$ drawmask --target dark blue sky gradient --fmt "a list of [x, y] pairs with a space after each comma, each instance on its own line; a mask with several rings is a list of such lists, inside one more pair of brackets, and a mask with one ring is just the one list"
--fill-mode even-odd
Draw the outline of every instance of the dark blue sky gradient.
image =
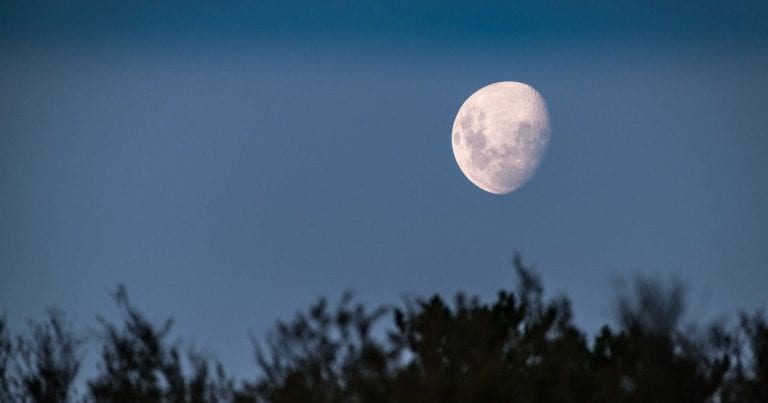
[[[99, 3], [2, 2], [0, 9], [0, 307], [18, 330], [27, 318], [40, 318], [48, 305], [59, 304], [79, 325], [94, 324], [95, 315], [115, 315], [108, 293], [121, 281], [151, 317], [175, 316], [178, 331], [219, 356], [235, 372], [245, 376], [254, 370], [246, 333], [263, 334], [276, 317], [287, 318], [322, 295], [333, 298], [349, 287], [370, 303], [396, 303], [404, 294], [465, 291], [489, 297], [513, 281], [509, 261], [515, 250], [539, 268], [549, 292], [572, 295], [579, 323], [591, 330], [610, 319], [613, 279], [639, 272], [679, 276], [690, 283], [693, 315], [717, 316], [766, 305], [768, 225], [768, 102], [767, 6], [762, 2], [702, 2], [688, 5], [617, 3], [592, 7], [556, 2], [494, 3], [484, 6], [446, 2], [332, 3], [316, 9], [304, 2], [281, 6], [255, 2], [223, 7], [207, 3]], [[502, 79], [527, 82], [543, 93], [552, 114], [552, 141], [538, 174], [523, 189], [503, 197], [487, 194], [471, 185], [457, 168], [450, 149], [450, 130], [457, 108], [475, 89]]]
[[330, 1], [326, 2], [236, 1], [226, 3], [193, 1], [138, 1], [129, 3], [118, 1], [7, 1], [0, 5], [0, 26], [10, 40], [84, 40], [94, 42], [123, 40], [158, 41], [222, 41], [274, 43], [280, 41], [299, 41], [305, 43], [331, 40], [364, 46], [369, 42], [392, 44], [423, 41], [475, 43], [489, 41], [503, 43], [518, 40], [543, 40], [561, 42], [618, 40], [655, 41], [682, 40], [721, 40], [765, 43], [768, 30], [764, 22], [768, 17], [768, 8], [762, 0], [728, 2], [704, 0], [696, 2], [642, 1], [591, 2], [577, 1], [500, 1], [478, 2], [446, 1], [392, 1], [386, 2]]

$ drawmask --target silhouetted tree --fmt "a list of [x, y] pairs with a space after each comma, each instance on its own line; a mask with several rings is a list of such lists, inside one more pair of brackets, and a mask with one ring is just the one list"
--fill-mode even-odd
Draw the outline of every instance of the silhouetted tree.
[[641, 329], [646, 333], [651, 333], [661, 337], [674, 338], [679, 330], [685, 313], [686, 289], [678, 279], [674, 279], [664, 282], [658, 279], [652, 279], [641, 275], [636, 278], [629, 289], [625, 288], [618, 294], [616, 314], [619, 320], [619, 324], [624, 330], [636, 328]]
[[351, 294], [346, 293], [334, 312], [328, 312], [328, 305], [324, 298], [310, 308], [308, 314], [299, 313], [291, 323], [278, 322], [275, 331], [267, 336], [265, 350], [254, 337], [253, 341], [256, 351], [256, 358], [264, 376], [256, 382], [247, 385], [239, 394], [240, 401], [261, 401], [287, 402], [300, 401], [309, 402], [376, 401], [387, 394], [386, 382], [390, 375], [393, 354], [371, 336], [371, 329], [387, 310], [381, 307], [369, 312], [360, 304], [351, 305]]
[[561, 402], [584, 401], [588, 396], [590, 382], [587, 370], [589, 354], [583, 334], [572, 325], [570, 305], [564, 297], [544, 302], [541, 283], [518, 257], [514, 262], [519, 279], [519, 288], [516, 293], [500, 292], [494, 304], [482, 304], [475, 298], [468, 299], [460, 294], [456, 299], [455, 308], [448, 307], [439, 296], [419, 301], [404, 312], [399, 310], [395, 311], [396, 332], [394, 337], [413, 358], [397, 375], [394, 401], [470, 402], [475, 401], [557, 401]]
[[[685, 289], [678, 280], [667, 284], [639, 276], [631, 292], [619, 296], [617, 307], [620, 327], [616, 332], [605, 326], [596, 339], [593, 351], [593, 363], [596, 389], [592, 401], [619, 402], [703, 402], [710, 401], [722, 384], [724, 376], [730, 365], [728, 346], [698, 335], [691, 328], [684, 330], [682, 322], [685, 309]], [[718, 335], [721, 329], [714, 327], [708, 331], [713, 335]]]
[[120, 286], [115, 294], [115, 299], [124, 316], [124, 324], [122, 328], [101, 319], [103, 330], [103, 343], [101, 371], [97, 378], [88, 382], [90, 393], [90, 398], [97, 402], [215, 402], [228, 398], [230, 386], [220, 365], [216, 367], [216, 378], [211, 374], [209, 362], [202, 354], [192, 352], [188, 355], [192, 370], [191, 376], [186, 376], [178, 345], [167, 345], [165, 340], [173, 323], [168, 319], [160, 325], [154, 325], [143, 316], [130, 302], [124, 287]]
[[23, 397], [15, 396], [20, 400], [38, 402], [66, 402], [71, 400], [73, 396], [72, 386], [80, 367], [80, 347], [83, 339], [78, 338], [66, 323], [62, 312], [52, 308], [48, 313], [48, 321], [41, 323], [30, 322], [31, 334], [24, 336], [18, 336], [15, 347], [17, 355], [17, 377], [16, 382]]

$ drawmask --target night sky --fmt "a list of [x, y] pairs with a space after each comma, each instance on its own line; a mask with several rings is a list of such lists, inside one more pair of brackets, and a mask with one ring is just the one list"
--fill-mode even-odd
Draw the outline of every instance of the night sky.
[[[577, 322], [590, 331], [613, 319], [611, 303], [617, 279], [639, 273], [680, 278], [690, 285], [691, 315], [726, 318], [740, 308], [753, 309], [768, 303], [768, 3], [762, 1], [618, 2], [582, 7], [585, 2], [375, 2], [236, 2], [225, 5], [195, 2], [69, 2], [0, 1], [0, 312], [6, 312], [12, 329], [23, 329], [27, 319], [41, 319], [47, 307], [57, 304], [79, 327], [96, 326], [95, 315], [113, 318], [116, 312], [109, 293], [122, 282], [137, 305], [153, 318], [175, 317], [175, 333], [218, 356], [233, 373], [245, 376], [255, 371], [247, 333], [262, 336], [277, 318], [287, 319], [322, 295], [334, 299], [348, 288], [370, 304], [399, 302], [403, 296], [463, 291], [489, 298], [502, 287], [513, 287], [512, 254], [518, 252], [538, 269], [549, 295], [565, 293], [572, 297]], [[552, 126], [551, 144], [535, 177], [524, 188], [505, 196], [490, 195], [471, 184], [460, 171], [451, 152], [451, 125], [461, 103], [480, 86], [504, 80], [527, 82], [547, 100]]]

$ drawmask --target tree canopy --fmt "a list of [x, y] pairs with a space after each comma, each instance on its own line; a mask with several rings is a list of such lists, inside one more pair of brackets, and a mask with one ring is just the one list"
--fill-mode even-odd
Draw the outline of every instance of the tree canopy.
[[[666, 283], [641, 277], [615, 299], [617, 325], [604, 325], [591, 340], [574, 322], [568, 297], [545, 298], [540, 279], [516, 256], [514, 266], [518, 280], [515, 290], [501, 290], [490, 303], [461, 293], [449, 302], [439, 295], [409, 298], [396, 306], [367, 308], [346, 292], [336, 305], [322, 299], [289, 321], [279, 321], [265, 338], [253, 338], [254, 357], [261, 374], [254, 379], [235, 379], [215, 359], [167, 338], [173, 322], [152, 323], [131, 303], [124, 287], [118, 287], [114, 298], [123, 315], [121, 324], [99, 319], [100, 330], [88, 337], [74, 331], [61, 311], [51, 310], [45, 323], [31, 322], [29, 331], [13, 336], [0, 316], [0, 402], [220, 402], [506, 402], [768, 402], [768, 322], [762, 312], [740, 314], [734, 323], [685, 323], [685, 288], [679, 283]], [[96, 376], [77, 383], [84, 343], [98, 343], [101, 352]]]

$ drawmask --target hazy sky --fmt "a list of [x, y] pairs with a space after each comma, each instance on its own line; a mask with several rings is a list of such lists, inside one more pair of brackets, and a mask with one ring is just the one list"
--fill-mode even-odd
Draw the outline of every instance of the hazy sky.
[[[334, 299], [349, 287], [368, 303], [396, 303], [405, 294], [469, 292], [489, 297], [513, 281], [509, 261], [515, 250], [539, 269], [549, 294], [564, 292], [573, 298], [577, 321], [591, 331], [610, 319], [613, 279], [639, 272], [680, 277], [691, 284], [693, 313], [714, 316], [767, 305], [768, 251], [768, 7], [765, 2], [699, 2], [689, 5], [619, 3], [590, 8], [560, 2], [490, 3], [485, 6], [445, 2], [333, 2], [315, 10], [312, 2], [278, 6], [241, 2], [227, 7], [211, 3], [83, 2], [55, 6], [46, 2], [14, 1], [0, 3], [0, 305], [15, 331], [56, 303], [80, 326], [95, 325], [95, 315], [115, 315], [109, 292], [123, 282], [137, 305], [154, 318], [175, 317], [178, 333], [217, 355], [238, 375], [254, 370], [247, 333], [263, 334], [276, 318], [287, 318], [322, 295]], [[490, 82], [519, 80], [533, 85], [547, 100], [552, 120], [552, 141], [536, 177], [519, 191], [499, 198], [475, 187], [460, 172], [451, 153], [451, 126], [459, 106], [471, 93]]]

